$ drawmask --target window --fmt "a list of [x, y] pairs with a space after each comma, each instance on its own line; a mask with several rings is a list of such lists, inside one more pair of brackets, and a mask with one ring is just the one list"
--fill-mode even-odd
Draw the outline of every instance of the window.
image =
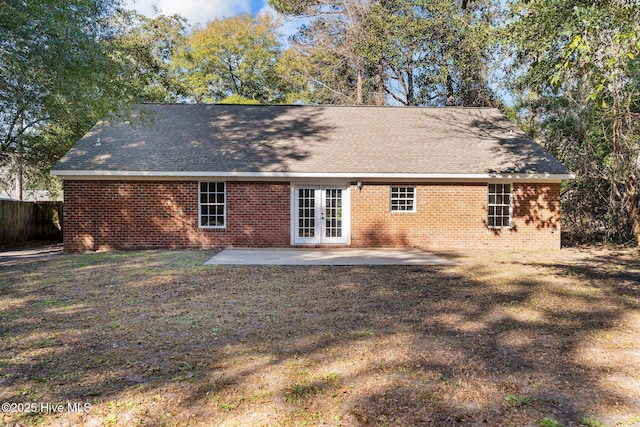
[[489, 228], [510, 228], [512, 225], [512, 214], [511, 205], [512, 193], [511, 184], [488, 184], [488, 221], [487, 223]]
[[398, 211], [415, 212], [415, 187], [391, 187], [391, 211]]
[[199, 222], [201, 227], [212, 228], [221, 228], [225, 227], [225, 182], [201, 182], [199, 190]]

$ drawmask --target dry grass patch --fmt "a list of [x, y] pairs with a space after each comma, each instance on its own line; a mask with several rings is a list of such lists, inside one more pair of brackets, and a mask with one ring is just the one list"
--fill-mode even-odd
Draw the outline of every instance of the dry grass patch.
[[[560, 426], [589, 425], [631, 426], [640, 424], [640, 267], [637, 250], [570, 250], [553, 253], [529, 252], [448, 254], [457, 264], [445, 266], [357, 266], [353, 267], [203, 266], [212, 253], [195, 251], [159, 251], [66, 255], [0, 264], [0, 402], [65, 404], [60, 414], [39, 410], [28, 413], [3, 412], [2, 421], [8, 425], [235, 425], [477, 425]], [[70, 413], [66, 405], [70, 402], [90, 403], [90, 412]]]

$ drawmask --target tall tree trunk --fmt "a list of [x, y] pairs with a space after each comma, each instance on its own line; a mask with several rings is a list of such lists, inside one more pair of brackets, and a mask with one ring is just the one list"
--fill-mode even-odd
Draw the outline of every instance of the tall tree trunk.
[[360, 60], [357, 66], [356, 79], [356, 105], [361, 105], [364, 103], [363, 88], [363, 68], [361, 62]]
[[16, 198], [21, 201], [23, 200], [23, 178], [22, 161], [20, 157], [18, 157], [17, 160], [15, 176], [15, 186]]
[[407, 106], [411, 106], [415, 105], [414, 87], [413, 76], [413, 66], [412, 61], [409, 61], [407, 68], [407, 92], [406, 96]]
[[16, 152], [15, 163], [16, 167], [15, 174], [15, 184], [16, 198], [21, 201], [23, 200], [23, 155], [24, 149], [22, 139], [22, 135], [24, 131], [24, 124], [22, 115], [20, 112], [18, 119], [18, 126], [16, 138]]
[[453, 80], [450, 73], [447, 73], [446, 80], [446, 105], [449, 106], [453, 106], [455, 103], [455, 98], [453, 84]]
[[385, 104], [385, 97], [384, 72], [384, 67], [381, 61], [376, 65], [376, 70], [374, 80], [376, 88], [375, 99], [375, 105], [381, 106]]

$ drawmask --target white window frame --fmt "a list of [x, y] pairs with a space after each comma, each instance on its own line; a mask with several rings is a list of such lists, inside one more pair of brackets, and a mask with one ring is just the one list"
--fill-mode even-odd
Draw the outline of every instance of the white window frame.
[[[489, 183], [487, 186], [487, 225], [489, 229], [508, 229], [513, 228], [513, 183], [497, 182], [499, 183]], [[508, 196], [509, 200], [508, 204], [504, 202], [504, 196]], [[508, 225], [504, 225], [504, 219], [508, 219]], [[508, 215], [504, 215], [505, 208], [508, 209]], [[505, 186], [509, 186], [509, 192], [505, 191]], [[495, 220], [499, 218], [500, 225], [496, 225], [498, 221]], [[496, 213], [498, 209], [501, 213]], [[492, 193], [492, 185], [494, 190]]]
[[[395, 213], [415, 213], [416, 211], [417, 198], [416, 195], [417, 191], [415, 186], [390, 186], [390, 212]], [[400, 202], [405, 202], [409, 200], [412, 200], [411, 207], [413, 209], [394, 209], [394, 207], [399, 207], [403, 206]], [[411, 198], [407, 197], [397, 197], [403, 194], [408, 195], [407, 190], [411, 190], [412, 196]], [[394, 189], [398, 191], [394, 198]], [[394, 201], [399, 202], [394, 205]], [[404, 206], [406, 207], [406, 203]]]
[[[226, 220], [226, 182], [222, 181], [200, 181], [198, 184], [198, 222], [199, 228], [210, 229], [222, 229], [226, 228], [227, 221]], [[218, 217], [218, 214], [210, 214], [203, 215], [203, 206], [218, 206], [222, 205], [223, 209], [222, 219], [223, 223], [222, 225], [203, 225], [203, 216], [212, 217]], [[218, 201], [202, 203], [202, 195], [205, 194], [209, 195], [212, 194], [217, 195], [221, 193], [216, 190], [216, 191], [211, 192], [209, 187], [212, 183], [216, 185], [221, 184], [223, 185], [223, 201], [221, 205]], [[202, 184], [207, 184], [207, 189], [206, 193], [203, 193], [202, 188]]]

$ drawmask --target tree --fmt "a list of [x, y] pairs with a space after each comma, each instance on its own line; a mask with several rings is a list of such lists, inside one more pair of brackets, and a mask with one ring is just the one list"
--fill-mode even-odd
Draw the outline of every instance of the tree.
[[[319, 0], [315, 1], [295, 0], [273, 0], [272, 4], [282, 12], [302, 14], [310, 18], [312, 23], [301, 29], [293, 44], [311, 63], [309, 79], [318, 80], [342, 95], [343, 100], [355, 99], [354, 103], [367, 103], [384, 104], [387, 96], [403, 105], [487, 105], [492, 103], [491, 95], [487, 88], [486, 73], [494, 9], [491, 0], [480, 0], [459, 3], [449, 0]], [[349, 73], [331, 73], [347, 63]], [[351, 92], [343, 88], [351, 85]], [[332, 60], [317, 60], [324, 57]]]
[[366, 83], [365, 76], [366, 60], [359, 49], [366, 37], [364, 30], [365, 18], [370, 11], [371, 3], [367, 0], [271, 0], [270, 4], [281, 13], [291, 16], [305, 16], [311, 19], [310, 24], [302, 27], [297, 37], [292, 38], [295, 47], [301, 56], [307, 60], [307, 66], [302, 68], [308, 84], [316, 90], [315, 94], [319, 102], [365, 104]]
[[112, 35], [108, 38], [111, 54], [111, 59], [119, 64], [118, 68], [126, 72], [125, 78], [129, 81], [128, 90], [135, 97], [146, 102], [178, 102], [188, 97], [188, 91], [181, 82], [181, 71], [174, 60], [179, 51], [185, 50], [187, 19], [179, 15], [157, 15], [153, 17], [148, 17], [129, 10], [119, 10], [110, 18], [110, 24]]
[[627, 232], [640, 244], [639, 168], [640, 164], [640, 65], [638, 58], [640, 47], [640, 5], [633, 2], [620, 2], [546, 1], [513, 1], [511, 23], [507, 28], [514, 64], [524, 64], [514, 72], [513, 88], [524, 100], [520, 107], [520, 114], [556, 154], [578, 173], [579, 179], [569, 183], [564, 193], [589, 209], [577, 211], [570, 204], [565, 210], [578, 216], [573, 222], [599, 223], [593, 214], [594, 209], [605, 216], [605, 236], [616, 236], [622, 239]]
[[279, 73], [278, 65], [282, 50], [277, 31], [278, 23], [271, 15], [261, 15], [255, 18], [245, 15], [211, 21], [204, 29], [194, 31], [187, 40], [187, 48], [181, 55], [179, 63], [185, 70], [185, 84], [189, 89], [191, 95], [196, 102], [219, 102], [231, 96], [238, 96], [244, 99], [268, 103], [284, 102], [290, 90], [289, 86]]
[[385, 92], [397, 102], [403, 105], [446, 105], [487, 106], [493, 103], [486, 76], [489, 59], [489, 48], [492, 42], [494, 6], [490, 1], [480, 0], [460, 3], [449, 0], [381, 0], [372, 10], [368, 17], [368, 32], [371, 43], [365, 46], [367, 58], [374, 64], [380, 63], [386, 73]]
[[113, 10], [113, 3], [108, 1], [81, 0], [65, 1], [37, 0], [26, 2], [11, 0], [5, 0], [0, 8], [0, 112], [0, 166], [4, 171], [17, 172], [17, 189], [19, 194], [22, 189], [22, 177], [24, 173], [37, 172], [30, 168], [29, 160], [34, 156], [40, 158], [37, 135], [46, 128], [55, 129], [65, 128], [69, 131], [84, 126], [82, 113], [95, 104], [95, 87], [103, 87], [102, 74], [95, 74], [96, 68], [108, 68], [108, 57], [98, 41], [103, 30], [101, 23]]
[[52, 165], [99, 119], [111, 112], [127, 112], [126, 106], [143, 101], [157, 101], [175, 98], [177, 90], [167, 82], [171, 80], [166, 62], [159, 54], [166, 51], [161, 41], [175, 42], [183, 20], [178, 17], [161, 17], [149, 19], [117, 9], [117, 0], [32, 0], [28, 1], [4, 0], [0, 12], [0, 116], [0, 169], [5, 189], [14, 184], [20, 198], [25, 176], [32, 185], [43, 186], [52, 184], [48, 172]]
[[363, 79], [358, 80], [358, 70], [345, 52], [342, 34], [340, 30], [331, 28], [331, 24], [323, 19], [319, 18], [299, 29], [298, 33], [291, 37], [292, 46], [287, 52], [290, 57], [291, 73], [299, 78], [301, 84], [307, 88], [305, 98], [314, 103], [323, 104], [360, 104], [365, 103], [364, 96]]

